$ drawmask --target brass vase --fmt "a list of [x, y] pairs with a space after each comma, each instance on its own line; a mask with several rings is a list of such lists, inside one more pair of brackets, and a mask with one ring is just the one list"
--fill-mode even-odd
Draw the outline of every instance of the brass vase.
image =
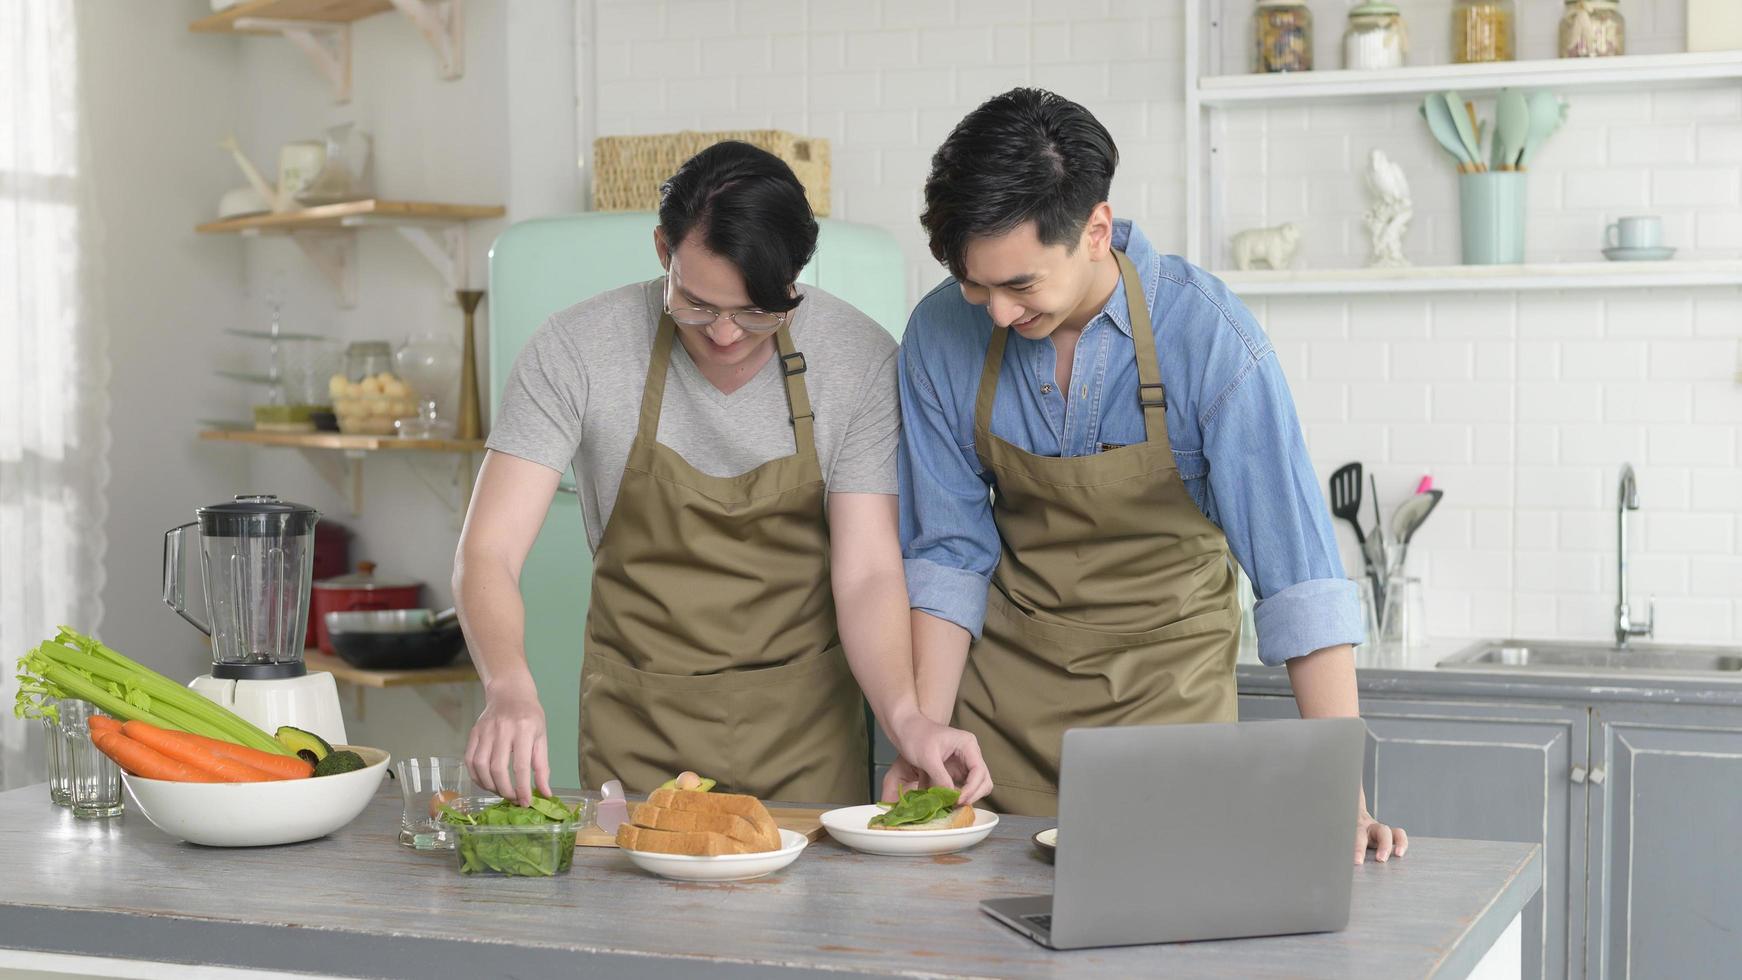
[[457, 290], [455, 295], [464, 315], [464, 331], [456, 437], [463, 440], [477, 440], [483, 437], [474, 327], [475, 311], [485, 294], [484, 290]]

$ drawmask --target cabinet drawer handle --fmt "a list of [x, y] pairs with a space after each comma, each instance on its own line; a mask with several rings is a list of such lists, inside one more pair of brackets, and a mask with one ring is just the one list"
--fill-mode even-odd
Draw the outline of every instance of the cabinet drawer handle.
[[1606, 772], [1604, 768], [1600, 767], [1594, 767], [1590, 770], [1589, 777], [1590, 782], [1594, 784], [1600, 785], [1606, 780]]
[[1570, 775], [1572, 782], [1577, 783], [1585, 783], [1587, 776], [1587, 768], [1575, 765], [1572, 769]]

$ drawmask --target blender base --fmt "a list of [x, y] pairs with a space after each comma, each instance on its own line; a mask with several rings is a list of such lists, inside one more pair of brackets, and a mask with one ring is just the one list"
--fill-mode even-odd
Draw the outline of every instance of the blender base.
[[348, 743], [336, 685], [331, 673], [317, 671], [298, 677], [264, 680], [234, 680], [205, 675], [195, 678], [188, 686], [200, 694], [230, 710], [270, 734], [284, 724], [310, 732], [335, 745]]

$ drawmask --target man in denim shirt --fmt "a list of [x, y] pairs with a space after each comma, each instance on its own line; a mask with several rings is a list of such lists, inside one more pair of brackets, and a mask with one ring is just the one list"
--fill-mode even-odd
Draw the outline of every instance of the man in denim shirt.
[[[989, 803], [1005, 812], [1053, 814], [1062, 732], [1074, 726], [1234, 721], [1239, 615], [1230, 552], [1255, 582], [1260, 659], [1287, 667], [1303, 717], [1359, 715], [1351, 645], [1364, 639], [1357, 591], [1346, 578], [1280, 364], [1255, 319], [1223, 283], [1180, 258], [1157, 252], [1130, 221], [1114, 220], [1107, 198], [1118, 154], [1110, 135], [1085, 108], [1048, 92], [1017, 88], [966, 116], [933, 157], [923, 220], [933, 253], [954, 275], [925, 297], [912, 314], [901, 350], [901, 536], [913, 618], [915, 667], [923, 712], [976, 733], [995, 784]], [[1357, 800], [1356, 861], [1372, 846], [1379, 861], [1407, 848], [1405, 834], [1373, 820]], [[900, 759], [883, 788], [885, 799], [923, 777]]]

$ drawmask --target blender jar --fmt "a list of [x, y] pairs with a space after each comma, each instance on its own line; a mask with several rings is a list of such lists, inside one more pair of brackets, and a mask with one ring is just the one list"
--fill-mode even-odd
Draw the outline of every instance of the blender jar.
[[[198, 520], [165, 533], [164, 601], [212, 639], [214, 678], [267, 679], [304, 676], [303, 650], [312, 575], [314, 528], [320, 516], [312, 507], [281, 500], [272, 494], [237, 495], [231, 502], [197, 509]], [[201, 566], [209, 621], [203, 622], [186, 608], [181, 556], [183, 535], [197, 525], [201, 540]]]

